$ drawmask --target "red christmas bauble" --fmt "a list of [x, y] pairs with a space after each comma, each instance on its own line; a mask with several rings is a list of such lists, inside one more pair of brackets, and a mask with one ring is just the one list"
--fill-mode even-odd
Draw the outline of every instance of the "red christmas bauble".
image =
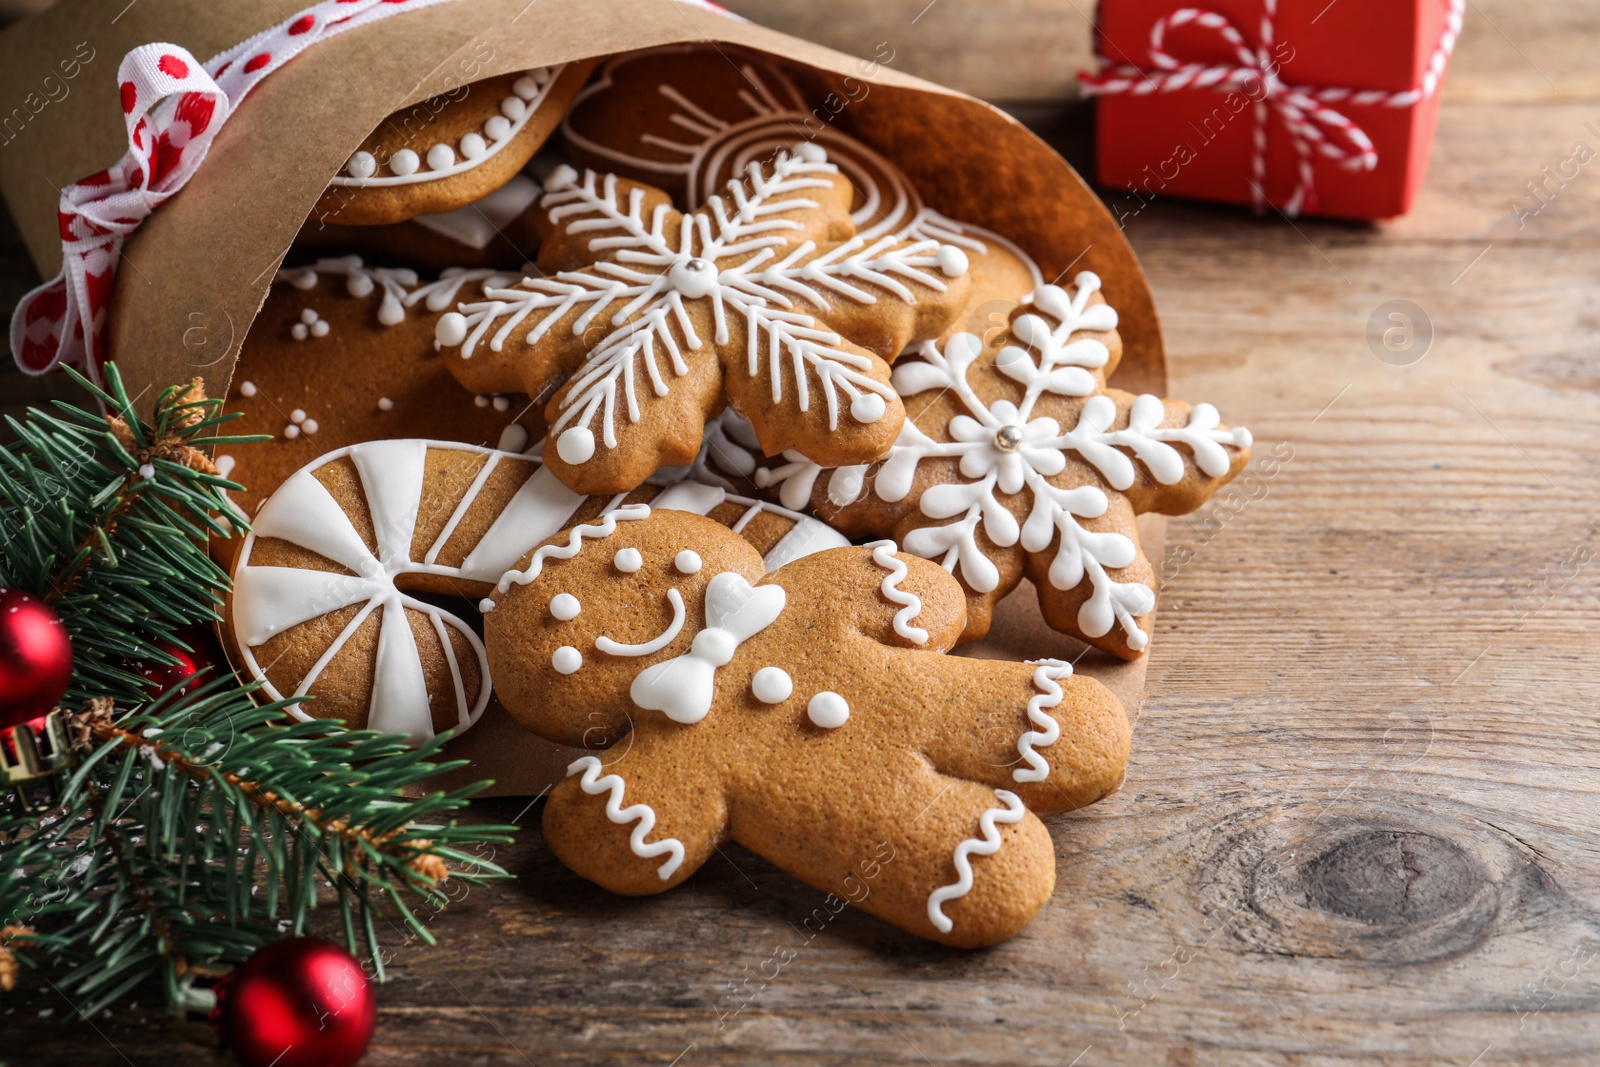
[[243, 963], [219, 987], [219, 1033], [242, 1067], [352, 1067], [365, 1055], [376, 1021], [376, 1000], [362, 967], [343, 947], [320, 938], [290, 937], [268, 944]]
[[142, 661], [124, 660], [122, 665], [128, 670], [146, 679], [149, 684], [148, 693], [151, 699], [164, 695], [173, 688], [186, 689], [188, 681], [198, 672], [221, 662], [220, 654], [211, 635], [200, 627], [191, 627], [179, 632], [182, 639], [193, 651], [186, 650], [171, 642], [159, 642], [160, 648], [180, 662], [172, 665], [148, 663]]
[[54, 610], [40, 599], [20, 590], [0, 589], [0, 730], [45, 714], [54, 708], [65, 693], [72, 674], [73, 653], [69, 634]]

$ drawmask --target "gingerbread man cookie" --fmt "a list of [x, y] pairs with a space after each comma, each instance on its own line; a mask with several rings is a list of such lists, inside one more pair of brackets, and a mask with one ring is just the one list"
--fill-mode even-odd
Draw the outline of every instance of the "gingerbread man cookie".
[[1215, 407], [1106, 388], [1121, 352], [1115, 311], [1103, 301], [1097, 276], [1083, 271], [1068, 288], [1041, 286], [1013, 311], [1008, 328], [987, 344], [971, 333], [915, 348], [896, 364], [892, 381], [910, 413], [899, 438], [881, 464], [826, 469], [793, 451], [775, 463], [760, 459], [748, 432], [725, 420], [712, 434], [706, 462], [772, 492], [788, 506], [811, 510], [851, 536], [894, 536], [909, 552], [941, 562], [968, 590], [969, 613], [964, 641], [986, 634], [993, 606], [1027, 576], [1036, 587], [1044, 618], [1052, 627], [1126, 659], [1147, 648], [1156, 577], [1138, 542], [1135, 515], [1149, 511], [1172, 515], [1194, 511], [1247, 465], [1251, 440], [1248, 430], [1224, 426]]
[[[405, 439], [367, 442], [331, 451], [286, 480], [258, 511], [232, 570], [234, 584], [225, 613], [227, 640], [244, 677], [262, 682], [268, 697], [312, 696], [295, 714], [345, 720], [350, 726], [406, 734], [419, 743], [449, 728], [461, 732], [478, 720], [490, 700], [491, 682], [484, 648], [469, 622], [427, 598], [428, 594], [480, 598], [541, 540], [571, 526], [603, 517], [621, 501], [576, 495], [530, 458], [454, 442]], [[734, 530], [774, 568], [811, 552], [847, 544], [843, 537], [813, 519], [703, 485], [680, 483], [666, 487], [646, 486], [631, 498], [710, 517]]]
[[883, 454], [898, 434], [904, 411], [889, 381], [888, 363], [910, 342], [938, 336], [960, 314], [966, 294], [967, 255], [951, 244], [853, 236], [850, 182], [816, 145], [804, 144], [748, 169], [693, 214], [680, 214], [661, 191], [610, 175], [559, 168], [547, 180], [539, 264], [546, 276], [525, 278], [515, 286], [489, 287], [439, 320], [436, 338], [457, 380], [476, 392], [539, 391], [565, 379], [546, 409], [552, 424], [544, 459], [565, 483], [584, 492], [625, 492], [661, 467], [691, 462], [699, 448], [703, 423], [729, 404], [749, 420], [768, 452], [792, 448], [823, 463], [865, 462]]
[[[847, 896], [864, 910], [924, 937], [965, 948], [994, 944], [1020, 931], [1052, 894], [1056, 863], [1052, 841], [1038, 815], [1089, 805], [1118, 787], [1128, 753], [1130, 724], [1112, 693], [1057, 661], [1023, 664], [945, 656], [965, 626], [962, 589], [937, 565], [897, 553], [891, 542], [827, 550], [765, 574], [760, 554], [728, 530], [698, 516], [633, 505], [544, 543], [524, 568], [503, 577], [486, 618], [486, 642], [501, 701], [518, 721], [550, 741], [595, 744], [597, 722], [606, 726], [607, 754], [578, 758], [550, 795], [542, 824], [552, 851], [577, 873], [621, 894], [657, 893], [684, 881], [728, 839], [738, 842], [817, 888]], [[865, 896], [851, 890], [854, 871], [890, 852]]]
[[365, 139], [318, 201], [310, 217], [322, 223], [346, 226], [396, 224], [420, 215], [456, 211], [500, 188], [519, 172], [555, 129], [566, 109], [593, 69], [593, 60], [499, 76], [463, 85], [454, 91], [393, 113]]

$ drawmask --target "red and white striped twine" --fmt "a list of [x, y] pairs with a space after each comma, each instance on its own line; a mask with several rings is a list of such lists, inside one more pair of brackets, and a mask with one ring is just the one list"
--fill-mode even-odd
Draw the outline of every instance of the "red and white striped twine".
[[[1258, 213], [1268, 206], [1265, 189], [1269, 119], [1274, 113], [1282, 120], [1298, 157], [1298, 181], [1292, 196], [1280, 209], [1291, 217], [1316, 207], [1314, 160], [1320, 156], [1350, 171], [1373, 170], [1379, 161], [1377, 151], [1365, 130], [1332, 105], [1411, 108], [1436, 92], [1461, 30], [1466, 0], [1449, 0], [1445, 27], [1419, 86], [1403, 91], [1291, 86], [1282, 81], [1274, 56], [1277, 0], [1264, 0], [1257, 45], [1253, 47], [1234, 23], [1221, 13], [1191, 7], [1180, 9], [1156, 22], [1151, 31], [1149, 70], [1099, 57], [1099, 70], [1078, 75], [1086, 95], [1141, 95], [1198, 90], [1244, 93], [1255, 102], [1252, 161], [1252, 199]], [[1183, 62], [1166, 50], [1166, 36], [1171, 30], [1190, 25], [1211, 31], [1234, 52], [1237, 64], [1211, 65]]]

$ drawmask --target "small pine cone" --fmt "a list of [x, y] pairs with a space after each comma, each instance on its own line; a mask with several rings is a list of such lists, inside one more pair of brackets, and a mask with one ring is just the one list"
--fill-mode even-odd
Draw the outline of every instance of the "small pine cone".
[[[197, 377], [192, 379], [190, 384], [174, 394], [169, 404], [169, 408], [176, 408], [189, 404], [198, 404], [206, 399], [203, 379]], [[204, 420], [206, 413], [203, 407], [191, 407], [176, 416], [175, 425], [184, 429], [191, 427]]]
[[137, 454], [140, 447], [130, 427], [120, 416], [111, 416], [107, 419], [110, 431], [123, 448], [132, 454]]
[[449, 868], [444, 859], [426, 850], [432, 847], [433, 841], [425, 839], [419, 839], [410, 844], [419, 851], [407, 863], [408, 868], [430, 879], [436, 884], [443, 884], [449, 878]]
[[81, 754], [86, 754], [92, 751], [113, 724], [113, 701], [105, 696], [87, 700], [82, 710], [70, 714], [68, 720], [68, 730], [73, 749]]
[[9, 943], [13, 938], [31, 936], [33, 931], [26, 927], [17, 925], [0, 926], [0, 991], [13, 991], [21, 967], [9, 947]]
[[220, 471], [203, 451], [186, 445], [179, 445], [172, 450], [171, 458], [175, 461], [192, 470], [209, 475], [220, 476]]

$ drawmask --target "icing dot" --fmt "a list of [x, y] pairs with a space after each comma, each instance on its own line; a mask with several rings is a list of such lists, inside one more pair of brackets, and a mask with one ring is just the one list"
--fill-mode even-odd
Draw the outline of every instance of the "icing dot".
[[477, 408], [487, 408], [489, 404], [489, 397], [479, 394], [474, 396], [474, 403]]
[[574, 427], [561, 434], [557, 441], [557, 453], [561, 460], [569, 464], [583, 463], [592, 457], [595, 451], [595, 442], [593, 433], [585, 427]]
[[310, 325], [310, 332], [312, 336], [319, 337], [327, 336], [330, 331], [329, 323], [325, 320], [320, 320]]
[[624, 573], [634, 573], [640, 570], [642, 566], [642, 556], [638, 550], [630, 547], [619, 550], [615, 555], [613, 562], [617, 569]]
[[393, 410], [395, 405], [393, 400], [387, 397], [383, 397], [378, 400], [377, 405], [380, 411], [387, 412]]
[[576, 647], [565, 645], [557, 649], [552, 657], [552, 666], [558, 672], [564, 675], [571, 675], [581, 668], [583, 660], [581, 652]]
[[303, 323], [296, 323], [291, 330], [291, 336], [296, 340], [305, 340], [309, 335], [309, 328]]
[[513, 423], [506, 426], [502, 431], [497, 444], [498, 451], [521, 453], [527, 449], [529, 442], [529, 435], [526, 429], [519, 424]]
[[935, 258], [940, 271], [948, 277], [958, 277], [965, 274], [969, 268], [969, 259], [961, 249], [951, 245], [942, 245], [938, 250]]
[[560, 164], [546, 179], [545, 188], [550, 191], [557, 191], [576, 186], [579, 176], [575, 168], [567, 164]]
[[442, 345], [449, 347], [455, 347], [461, 345], [466, 339], [468, 328], [465, 317], [459, 313], [452, 311], [441, 316], [436, 325], [435, 332], [435, 338]]
[[552, 616], [558, 620], [567, 621], [577, 617], [581, 610], [581, 605], [577, 598], [568, 593], [562, 592], [552, 598], [549, 607]]
[[502, 116], [496, 114], [486, 121], [484, 128], [485, 134], [492, 140], [498, 141], [506, 138], [511, 132], [510, 122]]
[[827, 161], [827, 152], [819, 145], [810, 141], [805, 141], [794, 145], [793, 154], [800, 159], [809, 163], [822, 163]]
[[433, 170], [443, 170], [448, 168], [456, 162], [456, 151], [448, 144], [436, 144], [430, 148], [426, 157], [429, 168]]
[[347, 164], [346, 171], [349, 176], [358, 179], [366, 179], [371, 177], [376, 173], [377, 165], [376, 159], [372, 153], [364, 151], [358, 151], [351, 156]]
[[883, 398], [874, 392], [864, 392], [852, 400], [850, 411], [852, 415], [858, 422], [871, 423], [878, 421], [885, 414], [886, 404]]
[[513, 85], [513, 91], [524, 100], [530, 101], [539, 94], [539, 85], [533, 78], [526, 75], [517, 79]]
[[500, 103], [500, 111], [506, 118], [512, 121], [520, 120], [527, 114], [527, 105], [523, 100], [515, 96], [508, 96]]
[[702, 560], [698, 553], [691, 550], [686, 549], [679, 552], [674, 559], [674, 566], [682, 574], [693, 574], [699, 572], [702, 567]]
[[252, 398], [256, 396], [258, 391], [257, 387], [254, 382], [248, 380], [241, 383], [240, 390], [241, 395], [247, 398]]
[[830, 691], [824, 691], [814, 696], [808, 703], [807, 712], [808, 717], [813, 724], [824, 729], [835, 729], [845, 724], [850, 714], [848, 705], [844, 698], [838, 694]]
[[492, 405], [495, 411], [502, 412], [509, 410], [510, 404], [509, 398], [501, 395], [497, 395], [492, 400]]
[[308, 325], [318, 322], [318, 313], [313, 309], [308, 307], [302, 310], [300, 317], [300, 321]]
[[307, 416], [303, 409], [296, 408], [290, 414], [290, 418], [291, 422], [298, 424], [305, 422]]
[[301, 432], [300, 427], [292, 424], [285, 427], [283, 431], [283, 436], [288, 439], [295, 439], [299, 437]]
[[420, 159], [417, 153], [410, 149], [401, 149], [393, 154], [389, 162], [390, 169], [398, 176], [408, 176], [415, 173], [420, 167]]
[[307, 418], [303, 423], [301, 427], [304, 433], [309, 435], [314, 434], [318, 431], [319, 425], [316, 420]]
[[475, 131], [462, 136], [460, 143], [460, 151], [462, 156], [469, 160], [477, 159], [483, 156], [487, 151], [487, 145], [483, 137]]
[[377, 315], [378, 321], [385, 326], [394, 326], [404, 321], [405, 313], [403, 305], [397, 300], [385, 299], [381, 304]]
[[776, 666], [768, 666], [757, 671], [752, 680], [751, 686], [753, 695], [763, 703], [774, 704], [784, 701], [792, 694], [793, 686], [792, 679], [786, 671]]

